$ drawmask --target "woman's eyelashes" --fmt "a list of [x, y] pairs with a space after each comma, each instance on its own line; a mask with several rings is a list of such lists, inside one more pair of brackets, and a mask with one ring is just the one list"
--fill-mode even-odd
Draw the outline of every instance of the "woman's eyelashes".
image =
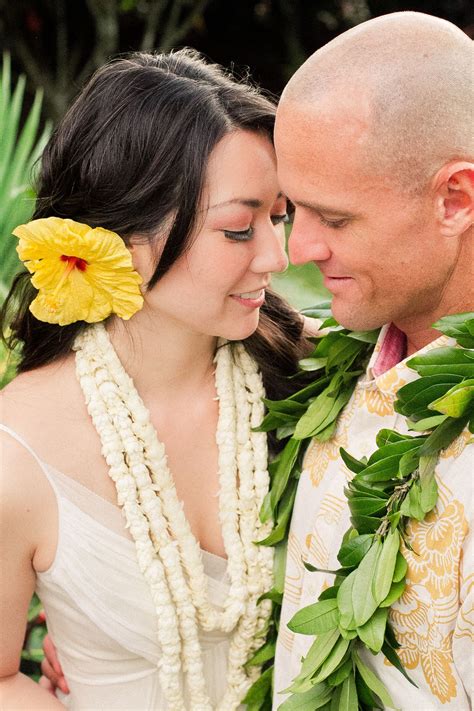
[[[251, 225], [248, 229], [239, 231], [235, 231], [225, 230], [223, 231], [226, 238], [236, 241], [246, 241], [251, 239], [254, 233], [254, 229]], [[289, 222], [289, 218], [287, 213], [283, 214], [271, 216], [271, 220], [273, 225], [275, 226], [280, 224]]]

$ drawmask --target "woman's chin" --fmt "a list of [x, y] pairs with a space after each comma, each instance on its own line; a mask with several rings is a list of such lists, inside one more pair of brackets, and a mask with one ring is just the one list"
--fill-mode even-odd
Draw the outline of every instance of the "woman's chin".
[[258, 327], [259, 319], [259, 314], [255, 314], [254, 318], [246, 320], [246, 322], [235, 322], [231, 324], [220, 333], [219, 336], [230, 341], [240, 341], [250, 337], [250, 336], [254, 334]]

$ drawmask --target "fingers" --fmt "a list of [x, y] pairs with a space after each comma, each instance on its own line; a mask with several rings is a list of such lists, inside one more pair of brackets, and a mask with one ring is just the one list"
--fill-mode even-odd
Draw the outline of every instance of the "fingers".
[[51, 682], [45, 676], [41, 676], [38, 682], [39, 685], [53, 695], [55, 695], [55, 690]]
[[43, 642], [43, 650], [45, 654], [45, 657], [41, 663], [41, 671], [45, 678], [42, 685], [53, 693], [57, 687], [64, 693], [69, 693], [69, 689], [57, 657], [55, 647], [49, 635], [46, 636]]

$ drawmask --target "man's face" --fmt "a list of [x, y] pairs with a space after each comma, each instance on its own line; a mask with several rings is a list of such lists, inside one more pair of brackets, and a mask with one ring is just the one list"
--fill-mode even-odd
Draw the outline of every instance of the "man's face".
[[289, 245], [290, 259], [295, 265], [314, 261], [324, 275], [324, 284], [333, 296], [332, 307], [335, 318], [346, 327], [358, 330], [372, 329], [392, 321], [402, 328], [414, 323], [430, 325], [433, 312], [442, 304], [443, 294], [457, 259], [457, 242], [442, 237], [439, 232], [434, 209], [434, 196], [428, 189], [415, 197], [388, 176], [381, 177], [370, 172], [364, 165], [363, 150], [370, 117], [361, 111], [357, 116], [340, 106], [337, 111], [323, 108], [317, 111], [283, 100], [278, 110], [276, 128], [276, 143], [279, 179], [282, 190], [294, 204], [296, 209]]

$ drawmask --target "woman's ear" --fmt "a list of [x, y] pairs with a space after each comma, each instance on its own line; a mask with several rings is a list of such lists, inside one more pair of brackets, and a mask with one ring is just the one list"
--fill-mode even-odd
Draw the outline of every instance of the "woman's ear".
[[441, 233], [445, 236], [459, 236], [469, 228], [474, 222], [474, 164], [466, 161], [454, 161], [444, 165], [437, 174], [433, 182], [436, 196], [436, 211]]

